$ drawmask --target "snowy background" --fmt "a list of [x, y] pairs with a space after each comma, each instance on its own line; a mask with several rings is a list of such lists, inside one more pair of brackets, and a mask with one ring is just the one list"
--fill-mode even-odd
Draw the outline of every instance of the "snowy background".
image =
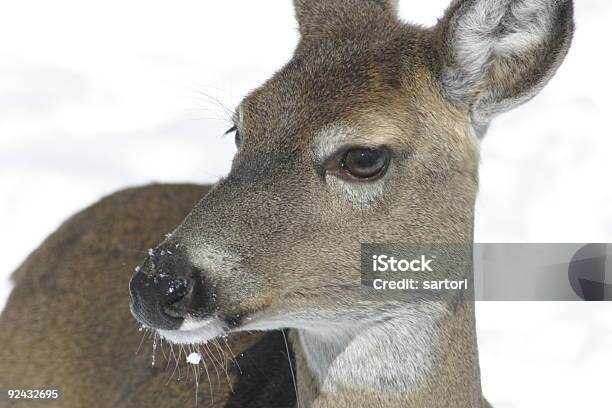
[[[220, 136], [229, 127], [228, 112], [250, 90], [256, 87], [289, 59], [298, 37], [290, 1], [188, 1], [174, 2], [134, 1], [24, 0], [0, 3], [0, 227], [0, 309], [10, 290], [8, 274], [52, 231], [71, 214], [118, 188], [156, 181], [211, 182], [228, 170], [234, 150], [232, 138]], [[482, 146], [481, 190], [477, 206], [476, 237], [479, 242], [612, 242], [612, 133], [610, 129], [611, 100], [609, 39], [612, 3], [607, 0], [579, 0], [576, 5], [577, 33], [567, 61], [549, 85], [534, 101], [496, 120]], [[612, 366], [612, 304], [488, 302], [477, 305], [484, 392], [496, 407], [611, 407], [608, 395]], [[431, 26], [446, 7], [447, 0], [401, 1], [402, 18]]]

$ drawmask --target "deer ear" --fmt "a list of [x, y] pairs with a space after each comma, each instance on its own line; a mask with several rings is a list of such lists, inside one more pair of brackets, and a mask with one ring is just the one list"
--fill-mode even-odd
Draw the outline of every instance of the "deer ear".
[[495, 115], [509, 110], [527, 101], [537, 94], [554, 74], [568, 52], [574, 28], [572, 0], [455, 0], [435, 28], [434, 46], [436, 57], [435, 70], [443, 92], [451, 100], [468, 106], [474, 127], [479, 137], [483, 136], [491, 120]]
[[371, 26], [373, 22], [383, 19], [396, 19], [398, 0], [294, 0], [295, 11], [302, 42], [323, 37], [337, 38], [352, 34], [358, 29]]

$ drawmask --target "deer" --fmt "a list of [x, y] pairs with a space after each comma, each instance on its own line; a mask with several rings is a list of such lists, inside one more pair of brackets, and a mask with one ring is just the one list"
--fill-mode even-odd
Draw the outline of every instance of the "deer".
[[[574, 30], [572, 0], [454, 0], [434, 27], [425, 28], [400, 21], [394, 0], [293, 0], [300, 38], [291, 61], [239, 103], [231, 120], [237, 151], [228, 174], [212, 186], [158, 184], [117, 192], [71, 218], [22, 264], [13, 277], [16, 286], [0, 319], [0, 387], [60, 387], [63, 399], [58, 406], [193, 406], [193, 395], [158, 366], [151, 367], [147, 356], [132, 354], [140, 339], [137, 328], [141, 324], [152, 338], [163, 340], [177, 365], [189, 352], [204, 350], [200, 370], [183, 365], [183, 371], [209, 372], [210, 393], [202, 386], [196, 393], [202, 406], [284, 407], [489, 407], [481, 386], [473, 301], [370, 301], [360, 295], [360, 243], [473, 243], [480, 143], [494, 117], [530, 100], [548, 83], [568, 53]], [[228, 355], [235, 364], [215, 378], [214, 372]], [[134, 273], [129, 265], [141, 264]]]

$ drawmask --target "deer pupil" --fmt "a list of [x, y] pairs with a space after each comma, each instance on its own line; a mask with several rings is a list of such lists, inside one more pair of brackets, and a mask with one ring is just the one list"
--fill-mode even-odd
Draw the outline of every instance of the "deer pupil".
[[379, 149], [367, 148], [356, 148], [348, 151], [345, 156], [342, 163], [342, 167], [353, 176], [360, 178], [370, 178], [375, 176], [382, 171], [386, 163], [386, 157]]

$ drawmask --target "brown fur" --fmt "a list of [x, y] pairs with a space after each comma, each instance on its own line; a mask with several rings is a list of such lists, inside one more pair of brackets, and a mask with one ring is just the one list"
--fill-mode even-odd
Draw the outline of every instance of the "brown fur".
[[[159, 187], [122, 193], [77, 216], [30, 259], [3, 316], [2, 327], [11, 327], [0, 362], [15, 365], [11, 382], [52, 381], [57, 366], [65, 370], [61, 377], [75, 406], [102, 402], [95, 396], [108, 390], [104, 404], [117, 403], [117, 395], [130, 395], [132, 406], [145, 406], [145, 402], [166, 406], [189, 400], [180, 385], [162, 388], [161, 373], [148, 367], [145, 361], [130, 359], [132, 349], [118, 342], [137, 343], [137, 336], [130, 336], [126, 303], [127, 270], [161, 234], [180, 224], [158, 247], [156, 253], [176, 252], [162, 260], [167, 268], [161, 272], [155, 259], [147, 258], [137, 277], [189, 276], [197, 281], [206, 295], [186, 297], [185, 316], [222, 321], [226, 331], [248, 330], [260, 323], [276, 329], [291, 328], [299, 398], [302, 406], [325, 407], [383, 406], [440, 407], [479, 407], [488, 405], [481, 394], [473, 302], [442, 302], [429, 310], [417, 301], [400, 310], [396, 304], [372, 305], [359, 298], [359, 242], [471, 243], [473, 238], [473, 209], [477, 190], [478, 136], [482, 136], [493, 116], [529, 99], [549, 80], [567, 52], [573, 30], [571, 1], [545, 3], [554, 6], [526, 10], [540, 18], [549, 18], [555, 23], [542, 32], [513, 18], [521, 2], [470, 0], [454, 1], [437, 28], [425, 29], [404, 24], [395, 17], [396, 3], [382, 0], [295, 0], [301, 38], [292, 61], [242, 102], [234, 119], [243, 141], [229, 174], [179, 222], [202, 191], [191, 187]], [[385, 314], [396, 320], [416, 309], [432, 319], [433, 327], [397, 327], [398, 348], [410, 349], [409, 336], [427, 335], [425, 348], [431, 348], [431, 367], [410, 367], [411, 358], [370, 376], [407, 385], [402, 390], [342, 382], [368, 372], [375, 360], [340, 352], [334, 359], [347, 365], [322, 379], [309, 364], [303, 338], [314, 324], [345, 328], [344, 323], [362, 324]], [[394, 153], [383, 184], [349, 184], [327, 175], [318, 162], [322, 144], [331, 143], [340, 131], [351, 145], [386, 146]], [[258, 399], [252, 387], [239, 399], [266, 406], [291, 402], [291, 376], [278, 332], [258, 337], [243, 335], [233, 340], [232, 348], [265, 357], [264, 385]], [[490, 47], [475, 67], [470, 53], [459, 52], [478, 6], [499, 17], [476, 41], [476, 50]], [[490, 45], [513, 46], [506, 34], [520, 29], [530, 36], [530, 47], [507, 50]], [[216, 404], [235, 402], [224, 387]], [[30, 365], [19, 359], [31, 349], [37, 363]], [[255, 385], [254, 379], [232, 373], [234, 381]], [[362, 201], [376, 186], [382, 191], [372, 202]], [[22, 310], [34, 315], [43, 306], [43, 312], [33, 319], [24, 319]], [[421, 369], [423, 381], [406, 380]], [[96, 349], [100, 356], [84, 363]]]
[[[180, 377], [173, 357], [168, 365], [158, 343], [156, 365], [152, 366], [152, 339], [148, 335], [136, 356], [143, 334], [129, 312], [127, 287], [134, 266], [140, 262], [147, 250], [184, 218], [197, 200], [209, 190], [208, 186], [184, 185], [153, 185], [121, 191], [106, 198], [69, 219], [33, 253], [18, 270], [16, 285], [0, 318], [0, 388], [58, 388], [62, 393], [62, 399], [55, 404], [44, 403], [50, 407], [189, 407], [195, 404], [194, 374], [181, 355]], [[211, 358], [206, 358], [212, 389], [212, 399], [205, 370], [200, 366], [199, 407], [289, 406], [295, 398], [282, 334], [276, 332], [264, 335], [231, 335], [227, 347], [220, 343], [227, 354], [235, 353], [240, 369], [228, 360], [229, 375], [236, 393], [232, 393], [221, 367]], [[40, 406], [40, 402], [28, 403], [18, 402], [17, 407]], [[216, 360], [222, 361], [219, 351], [212, 347]], [[165, 354], [169, 356], [169, 345], [165, 342]]]

